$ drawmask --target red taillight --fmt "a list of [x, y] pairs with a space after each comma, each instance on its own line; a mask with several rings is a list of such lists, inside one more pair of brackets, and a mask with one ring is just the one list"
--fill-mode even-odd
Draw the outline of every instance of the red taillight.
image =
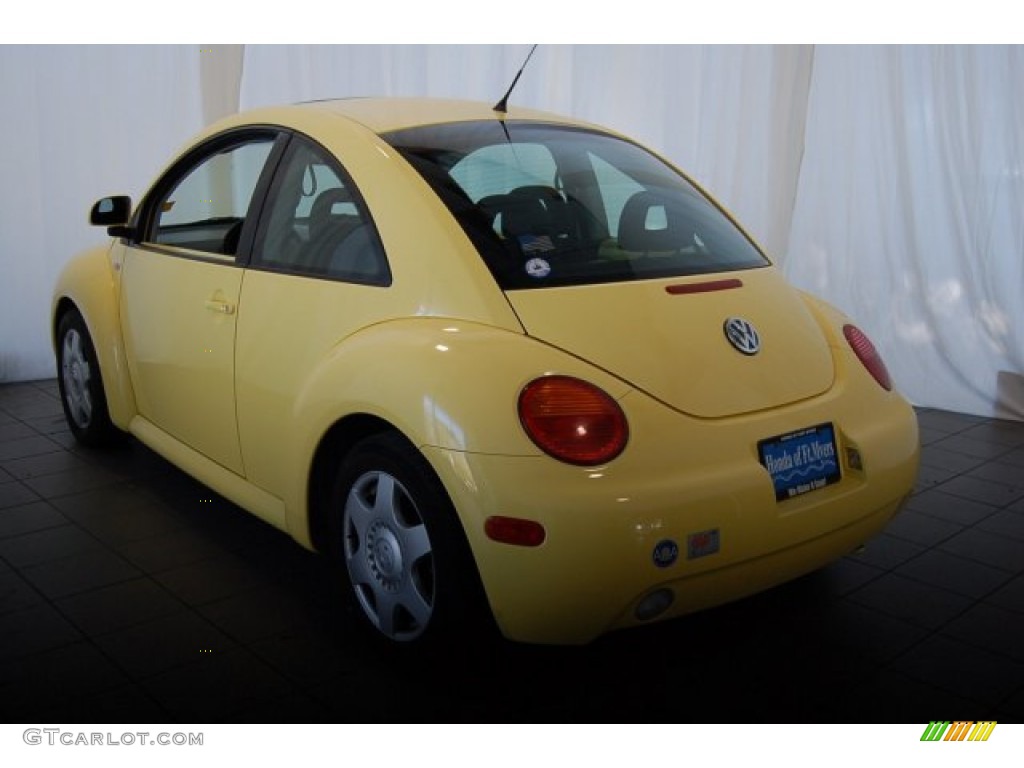
[[592, 384], [568, 376], [547, 376], [532, 381], [521, 392], [518, 405], [519, 417], [528, 436], [544, 452], [557, 459], [574, 465], [591, 466], [609, 462], [621, 453], [628, 441], [628, 426], [624, 413], [616, 402], [606, 393]]
[[879, 384], [888, 391], [892, 391], [892, 383], [890, 375], [879, 353], [868, 337], [854, 325], [846, 324], [843, 328], [844, 336], [858, 358], [868, 371]]
[[518, 518], [499, 516], [487, 517], [484, 526], [486, 535], [492, 540], [503, 543], [531, 547], [539, 546], [546, 540], [546, 532], [541, 524], [535, 521]]

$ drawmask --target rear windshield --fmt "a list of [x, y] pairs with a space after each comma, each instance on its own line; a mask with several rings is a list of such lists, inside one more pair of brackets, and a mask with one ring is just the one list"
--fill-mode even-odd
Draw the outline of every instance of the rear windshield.
[[503, 289], [523, 289], [692, 275], [762, 267], [769, 262], [714, 204], [676, 171], [639, 146], [601, 132], [540, 123], [492, 120], [429, 126], [387, 133], [383, 138], [405, 157], [437, 193], [472, 240]]

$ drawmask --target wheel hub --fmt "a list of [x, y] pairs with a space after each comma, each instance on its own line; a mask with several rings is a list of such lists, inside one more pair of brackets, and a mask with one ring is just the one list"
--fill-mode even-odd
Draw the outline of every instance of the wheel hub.
[[371, 571], [381, 586], [389, 592], [397, 592], [403, 572], [403, 554], [401, 544], [394, 531], [383, 521], [377, 520], [370, 525], [367, 531], [366, 554]]

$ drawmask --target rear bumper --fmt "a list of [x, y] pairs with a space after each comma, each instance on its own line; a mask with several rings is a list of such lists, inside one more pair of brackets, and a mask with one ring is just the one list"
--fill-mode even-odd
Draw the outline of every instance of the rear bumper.
[[811, 540], [716, 570], [697, 574], [650, 587], [639, 596], [607, 628], [616, 629], [648, 623], [637, 616], [638, 610], [646, 597], [659, 590], [668, 590], [672, 601], [668, 608], [657, 616], [656, 621], [673, 618], [741, 598], [789, 581], [818, 569], [846, 555], [877, 534], [901, 508], [905, 499], [884, 506], [850, 525]]
[[[607, 631], [643, 623], [634, 613], [641, 600], [655, 590], [669, 589], [672, 604], [655, 618], [661, 620], [737, 599], [812, 571], [848, 553], [881, 531], [912, 490], [918, 464], [918, 436], [914, 412], [898, 395], [874, 396], [869, 406], [837, 392], [814, 403], [731, 419], [697, 420], [677, 413], [634, 391], [622, 399], [631, 424], [631, 442], [621, 457], [605, 467], [574, 468], [545, 457], [509, 457], [425, 449], [444, 481], [462, 518], [496, 621], [506, 637], [517, 641], [566, 644], [585, 643]], [[842, 475], [839, 483], [778, 503], [768, 474], [758, 461], [757, 441], [803, 427], [827, 422], [835, 425]], [[483, 534], [483, 523], [489, 515], [505, 515], [540, 521], [548, 535], [543, 545], [532, 549], [493, 542]], [[674, 562], [654, 554], [667, 541], [679, 548]], [[861, 469], [850, 465], [848, 448], [860, 453]]]

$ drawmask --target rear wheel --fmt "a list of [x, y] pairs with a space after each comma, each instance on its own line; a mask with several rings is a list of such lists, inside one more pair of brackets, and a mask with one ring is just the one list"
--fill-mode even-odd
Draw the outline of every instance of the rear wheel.
[[100, 369], [94, 347], [83, 318], [77, 310], [73, 309], [64, 313], [59, 320], [57, 331], [57, 345], [58, 383], [64, 413], [70, 429], [78, 441], [86, 445], [97, 446], [110, 444], [118, 434], [109, 417]]
[[367, 438], [357, 445], [343, 462], [332, 493], [332, 550], [344, 566], [357, 610], [378, 636], [397, 643], [425, 646], [471, 634], [483, 626], [482, 591], [462, 528], [445, 490], [424, 457], [396, 433], [388, 433]]

